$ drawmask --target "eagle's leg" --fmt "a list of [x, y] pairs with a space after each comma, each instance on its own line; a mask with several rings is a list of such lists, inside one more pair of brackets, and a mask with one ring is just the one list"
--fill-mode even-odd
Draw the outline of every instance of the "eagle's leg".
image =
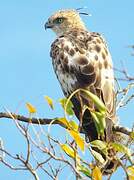
[[97, 140], [98, 139], [98, 135], [95, 125], [94, 121], [89, 111], [90, 110], [86, 110], [84, 114], [83, 115], [82, 123], [82, 127], [84, 131], [85, 135], [85, 138], [87, 143], [93, 141], [93, 140]]
[[77, 99], [74, 95], [74, 98], [73, 96], [71, 100], [74, 106], [73, 109], [77, 118], [78, 118], [80, 122], [79, 125], [79, 131], [80, 133], [84, 133], [85, 135], [86, 142], [90, 142], [94, 140], [98, 139], [98, 136], [94, 121], [88, 109], [83, 112], [83, 105], [82, 101], [83, 102], [79, 96], [79, 100], [78, 97], [78, 93], [77, 95]]

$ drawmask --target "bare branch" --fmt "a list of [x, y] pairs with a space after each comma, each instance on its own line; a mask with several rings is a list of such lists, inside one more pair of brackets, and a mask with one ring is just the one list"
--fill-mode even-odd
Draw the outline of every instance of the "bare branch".
[[123, 77], [116, 78], [120, 81], [134, 81], [134, 76], [129, 75], [126, 69], [121, 70], [117, 68], [114, 68], [115, 71], [119, 72], [125, 76]]
[[[120, 99], [116, 102], [116, 110], [117, 110], [121, 107], [123, 107], [127, 105], [134, 97], [134, 94], [133, 94], [128, 97], [127, 96], [130, 91], [130, 90], [134, 88], [134, 83], [132, 83], [128, 84], [128, 86], [126, 88], [119, 90], [118, 89], [116, 94], [117, 98], [116, 99]], [[118, 97], [120, 95], [122, 96], [119, 98]]]
[[130, 180], [130, 179], [127, 172], [126, 168], [120, 160], [118, 159], [120, 165], [124, 171], [126, 175], [126, 180]]
[[14, 171], [20, 170], [18, 171], [22, 170], [23, 171], [28, 169], [24, 167], [15, 167], [10, 164], [4, 160], [2, 159], [0, 159], [0, 162], [4, 164], [4, 165], [12, 170], [16, 170]]
[[113, 70], [114, 68], [114, 71], [118, 72], [124, 76], [125, 77], [117, 78], [117, 80], [122, 81], [130, 81], [128, 82], [133, 81], [134, 81], [134, 76], [129, 75], [128, 70], [127, 72], [126, 66], [125, 66], [123, 61], [121, 61], [122, 67], [122, 69], [115, 68], [114, 66]]
[[39, 178], [36, 172], [32, 167], [32, 165], [28, 162], [21, 156], [17, 155], [18, 159], [22, 162], [27, 169], [27, 171], [28, 169], [30, 173], [31, 171], [31, 173], [35, 179], [35, 180], [39, 180]]

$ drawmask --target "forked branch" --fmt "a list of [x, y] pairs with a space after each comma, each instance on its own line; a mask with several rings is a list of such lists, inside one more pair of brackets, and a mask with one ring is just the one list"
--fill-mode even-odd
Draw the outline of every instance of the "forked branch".
[[[65, 128], [67, 128], [62, 122], [57, 119], [59, 118], [37, 118], [33, 117], [31, 118], [21, 115], [13, 113], [0, 112], [0, 118], [7, 118], [20, 121], [28, 123], [30, 123], [38, 125], [48, 125], [50, 124], [55, 125], [59, 125]], [[129, 136], [131, 134], [131, 130], [128, 129], [124, 127], [119, 126], [115, 126], [114, 128], [113, 126], [113, 130], [116, 132], [120, 132]]]

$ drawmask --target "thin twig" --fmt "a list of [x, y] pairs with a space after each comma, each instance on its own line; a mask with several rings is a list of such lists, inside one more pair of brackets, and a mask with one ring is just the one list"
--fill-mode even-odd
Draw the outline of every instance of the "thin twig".
[[4, 160], [2, 159], [0, 159], [0, 162], [4, 164], [6, 166], [12, 170], [16, 170], [14, 171], [20, 170], [18, 171], [22, 170], [20, 171], [27, 170], [27, 168], [23, 167], [15, 167], [10, 164]]
[[30, 163], [29, 165], [29, 162], [26, 162], [26, 161], [23, 157], [18, 155], [18, 159], [23, 163], [26, 168], [27, 166], [27, 171], [28, 169], [30, 173], [31, 171], [31, 173], [35, 179], [35, 180], [39, 180], [39, 178], [36, 172], [32, 167]]
[[123, 62], [122, 61], [122, 66], [123, 66], [122, 70], [119, 69], [114, 67], [113, 69], [118, 72], [122, 74], [123, 74], [124, 77], [117, 78], [117, 80], [122, 81], [134, 81], [134, 76], [130, 76], [128, 73], [126, 68], [125, 67]]

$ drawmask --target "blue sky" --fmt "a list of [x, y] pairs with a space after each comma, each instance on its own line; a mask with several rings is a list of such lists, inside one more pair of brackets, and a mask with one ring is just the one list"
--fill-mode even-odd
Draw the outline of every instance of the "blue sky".
[[[55, 38], [55, 34], [51, 30], [45, 31], [44, 28], [44, 24], [52, 13], [60, 9], [71, 8], [87, 7], [86, 11], [92, 14], [91, 18], [84, 16], [82, 17], [90, 31], [101, 32], [106, 39], [114, 62], [114, 66], [120, 68], [120, 61], [124, 61], [129, 72], [134, 75], [133, 69], [134, 65], [134, 58], [130, 54], [132, 50], [126, 47], [129, 45], [134, 44], [134, 27], [133, 23], [134, 17], [133, 9], [134, 5], [134, 1], [132, 0], [125, 1], [121, 0], [115, 1], [99, 0], [101, 1], [93, 0], [73, 0], [51, 1], [53, 0], [45, 1], [41, 0], [37, 1], [33, 0], [26, 1], [26, 0], [21, 1], [13, 0], [11, 1], [5, 0], [0, 2], [0, 68], [1, 66], [0, 75], [1, 88], [0, 93], [0, 111], [3, 111], [3, 106], [14, 112], [18, 112], [26, 115], [27, 111], [25, 107], [25, 102], [29, 101], [37, 107], [38, 112], [38, 116], [45, 117], [53, 117], [60, 116], [64, 113], [56, 108], [55, 113], [51, 112], [43, 98], [43, 95], [47, 95], [53, 98], [56, 102], [58, 98], [63, 97], [62, 92], [53, 71], [50, 56], [49, 58], [50, 45]], [[0, 136], [3, 140], [6, 148], [15, 153], [25, 151], [25, 143], [21, 141], [22, 138], [12, 121], [5, 119], [1, 119], [0, 124]], [[121, 124], [131, 127], [133, 123], [133, 108], [134, 104], [132, 101], [127, 107], [120, 110], [118, 114], [119, 115]], [[11, 171], [0, 164], [0, 179], [21, 179], [29, 179], [32, 177], [27, 173], [18, 172], [16, 173]], [[58, 132], [58, 131], [53, 128], [53, 131]]]

